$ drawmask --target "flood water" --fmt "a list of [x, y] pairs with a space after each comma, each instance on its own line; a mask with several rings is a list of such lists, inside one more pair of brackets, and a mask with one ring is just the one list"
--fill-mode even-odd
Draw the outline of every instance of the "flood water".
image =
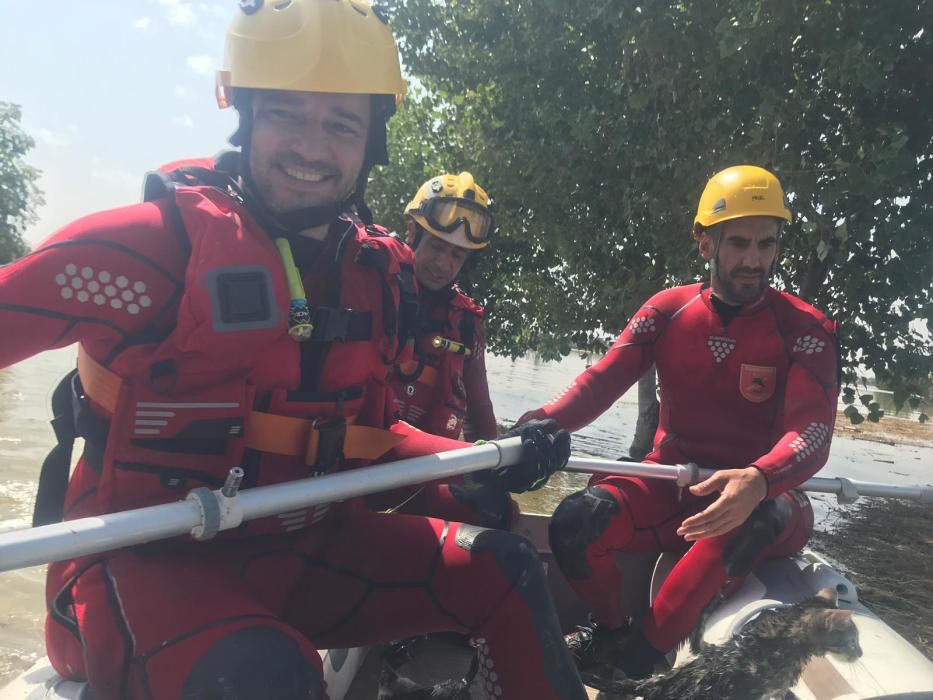
[[[29, 524], [39, 466], [53, 442], [49, 404], [51, 393], [59, 378], [74, 365], [74, 349], [65, 349], [35, 357], [0, 373], [0, 523], [18, 522], [23, 528]], [[0, 574], [0, 687], [43, 653], [42, 626], [44, 616], [43, 569], [38, 568]], [[573, 355], [560, 363], [542, 363], [526, 357], [513, 362], [505, 358], [487, 357], [491, 393], [499, 421], [510, 424], [524, 412], [547, 401], [566, 386], [586, 366], [583, 360]], [[902, 446], [835, 438], [830, 459], [822, 474], [901, 484], [930, 483], [933, 478], [933, 448]], [[596, 421], [574, 436], [574, 453], [613, 458], [627, 453], [637, 415], [637, 400], [634, 388]], [[522, 496], [522, 508], [528, 511], [549, 512], [564, 496], [580, 487], [587, 480], [581, 475], [557, 474], [542, 491]], [[834, 498], [814, 495], [817, 517], [824, 526], [832, 523]]]

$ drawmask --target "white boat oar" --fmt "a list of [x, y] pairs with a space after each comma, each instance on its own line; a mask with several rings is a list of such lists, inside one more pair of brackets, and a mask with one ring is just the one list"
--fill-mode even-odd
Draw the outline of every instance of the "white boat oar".
[[343, 500], [413, 484], [448, 478], [489, 468], [516, 463], [520, 459], [521, 441], [516, 437], [446, 452], [312, 478], [236, 491], [243, 471], [234, 469], [224, 488], [213, 491], [206, 488], [194, 489], [184, 501], [73, 520], [0, 534], [0, 572], [77, 557], [190, 533], [197, 539], [208, 539], [219, 531], [236, 527], [244, 521]]
[[[695, 464], [673, 466], [653, 464], [623, 462], [605, 459], [585, 457], [571, 457], [565, 470], [574, 472], [589, 473], [595, 472], [614, 475], [664, 479], [674, 481], [680, 486], [688, 486], [704, 480], [713, 474], [716, 470], [700, 468]], [[933, 503], [933, 487], [920, 485], [902, 486], [891, 484], [861, 481], [844, 477], [823, 478], [815, 476], [797, 488], [804, 491], [836, 494], [840, 503], [851, 503], [863, 496], [912, 500], [924, 503]]]
[[[226, 485], [219, 490], [195, 489], [183, 501], [8, 532], [0, 532], [0, 572], [82, 556], [190, 533], [196, 539], [210, 539], [219, 531], [237, 527], [244, 521], [348, 499], [404, 486], [448, 478], [485, 469], [517, 463], [521, 452], [520, 438], [511, 438], [443, 453], [410, 459], [308, 479], [238, 491], [242, 470], [233, 469]], [[668, 479], [685, 486], [707, 478], [714, 470], [699, 469], [695, 464], [674, 466], [619, 462], [605, 459], [572, 457], [566, 467], [568, 471]], [[911, 499], [933, 503], [933, 490], [929, 487], [866, 483], [843, 478], [814, 478], [802, 485], [804, 490], [838, 494], [841, 502], [850, 502], [862, 495]]]

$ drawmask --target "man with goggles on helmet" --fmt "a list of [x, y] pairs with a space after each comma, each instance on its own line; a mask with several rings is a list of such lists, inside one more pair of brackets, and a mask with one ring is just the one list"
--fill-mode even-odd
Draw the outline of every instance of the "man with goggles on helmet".
[[[0, 270], [0, 368], [42, 351], [79, 342], [78, 367], [52, 396], [58, 445], [44, 463], [35, 522], [66, 520], [183, 499], [193, 488], [219, 488], [233, 466], [242, 467], [244, 488], [294, 480], [464, 446], [397, 422], [387, 374], [408, 343], [403, 332], [414, 263], [409, 250], [383, 230], [345, 215], [352, 208], [367, 222], [363, 193], [370, 167], [386, 161], [386, 123], [404, 89], [395, 42], [382, 15], [362, 0], [242, 0], [227, 37], [226, 68], [219, 74], [219, 102], [239, 110], [238, 152], [166, 166], [147, 180], [146, 202], [86, 217], [63, 228], [23, 259]], [[301, 509], [246, 523], [205, 543], [179, 538], [51, 564], [48, 575], [47, 649], [54, 668], [66, 678], [87, 680], [98, 700], [134, 698], [325, 698], [320, 649], [362, 646], [435, 631], [467, 633], [477, 641], [489, 694], [511, 698], [584, 698], [582, 684], [561, 638], [541, 564], [529, 542], [515, 535], [422, 516], [377, 513], [353, 501]], [[539, 425], [522, 431], [523, 459], [492, 476], [519, 488], [538, 484], [568, 459], [568, 434]], [[84, 437], [84, 451], [69, 481], [70, 452], [75, 436]]]
[[[695, 627], [702, 609], [721, 591], [727, 594], [737, 589], [753, 566], [763, 559], [795, 553], [808, 541], [813, 514], [805, 494], [794, 489], [815, 474], [827, 460], [834, 424], [838, 386], [835, 324], [807, 303], [768, 284], [777, 261], [781, 229], [791, 218], [779, 180], [770, 172], [757, 166], [737, 165], [716, 173], [702, 192], [692, 234], [710, 270], [710, 282], [672, 288], [655, 295], [637, 311], [605, 357], [576, 378], [566, 392], [522, 418], [551, 418], [570, 431], [594, 421], [655, 364], [660, 382], [660, 419], [649, 461], [665, 464], [693, 463], [718, 470], [712, 477], [685, 490], [668, 481], [595, 475], [587, 489], [567, 497], [556, 510], [550, 526], [551, 547], [560, 568], [576, 591], [590, 604], [596, 624], [567, 637], [585, 676], [621, 668], [628, 677], [643, 677]], [[646, 616], [633, 629], [622, 599], [621, 575], [613, 553], [622, 550], [648, 553], [666, 551], [684, 554], [665, 581]]]
[[[419, 285], [420, 311], [415, 331], [414, 358], [396, 364], [389, 378], [401, 419], [426, 432], [457, 439], [463, 434], [468, 441], [495, 439], [497, 428], [486, 376], [483, 310], [455, 283], [465, 263], [474, 252], [485, 248], [495, 227], [489, 197], [469, 172], [436, 176], [423, 184], [405, 210], [408, 221], [407, 240], [415, 255], [415, 272]], [[448, 518], [489, 527], [508, 529], [517, 509], [503, 485], [496, 480], [481, 484], [482, 476], [462, 478], [455, 483], [429, 484], [377, 496], [376, 502], [385, 507], [403, 503], [403, 511]]]

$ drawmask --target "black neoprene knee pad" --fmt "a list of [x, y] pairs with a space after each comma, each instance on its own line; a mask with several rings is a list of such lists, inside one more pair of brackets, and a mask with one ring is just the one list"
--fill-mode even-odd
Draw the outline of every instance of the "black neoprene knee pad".
[[320, 700], [325, 697], [323, 679], [317, 667], [304, 656], [296, 640], [280, 629], [266, 626], [256, 626], [237, 630], [214, 644], [194, 664], [183, 689], [182, 698], [188, 700]]
[[568, 496], [557, 507], [549, 525], [549, 540], [552, 552], [564, 576], [569, 580], [579, 580], [589, 578], [591, 570], [586, 558], [586, 549], [599, 538], [606, 529], [612, 517], [620, 512], [619, 504], [606, 489], [594, 486]]
[[480, 517], [480, 524], [484, 527], [506, 530], [511, 526], [513, 508], [510, 496], [498, 483], [488, 483], [486, 484], [450, 485], [450, 492], [458, 501], [475, 511]]

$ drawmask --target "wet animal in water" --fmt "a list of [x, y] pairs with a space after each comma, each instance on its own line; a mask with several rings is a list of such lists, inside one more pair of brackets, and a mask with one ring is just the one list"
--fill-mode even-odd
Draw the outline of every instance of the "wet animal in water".
[[831, 653], [839, 655], [851, 663], [863, 655], [851, 611], [836, 609], [836, 592], [825, 587], [813, 598], [785, 607], [767, 610], [754, 619], [736, 636], [722, 645], [710, 645], [701, 641], [703, 620], [690, 640], [691, 651], [695, 656], [689, 662], [670, 671], [641, 681], [623, 680], [608, 682], [598, 689], [614, 700], [678, 700], [683, 697], [698, 700], [764, 700], [783, 697], [797, 681], [811, 658]]

